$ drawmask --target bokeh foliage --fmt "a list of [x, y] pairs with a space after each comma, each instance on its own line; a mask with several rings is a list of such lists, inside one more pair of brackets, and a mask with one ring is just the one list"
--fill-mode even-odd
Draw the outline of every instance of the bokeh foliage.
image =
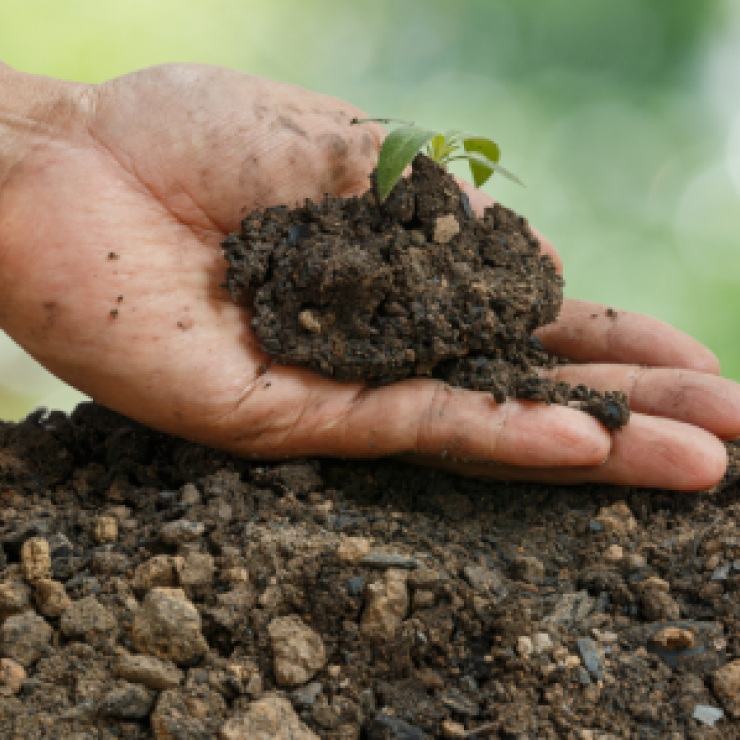
[[[740, 349], [735, 318], [740, 308], [740, 256], [736, 236], [740, 197], [726, 169], [727, 122], [712, 107], [707, 80], [707, 60], [726, 34], [735, 10], [732, 0], [560, 0], [556, 4], [496, 0], [376, 0], [372, 3], [348, 3], [341, 0], [273, 0], [267, 4], [234, 0], [66, 0], [27, 0], [0, 6], [0, 59], [29, 72], [96, 82], [148, 65], [175, 61], [219, 64], [291, 82], [353, 101], [372, 115], [409, 119], [436, 129], [461, 128], [490, 135], [503, 148], [502, 164], [528, 183], [526, 191], [494, 176], [485, 190], [525, 215], [553, 241], [565, 259], [566, 294], [658, 316], [697, 336], [719, 354], [725, 373], [740, 380]], [[25, 370], [27, 362], [6, 338], [0, 338], [0, 418], [15, 418], [39, 401], [67, 408], [75, 399], [41, 374]]]

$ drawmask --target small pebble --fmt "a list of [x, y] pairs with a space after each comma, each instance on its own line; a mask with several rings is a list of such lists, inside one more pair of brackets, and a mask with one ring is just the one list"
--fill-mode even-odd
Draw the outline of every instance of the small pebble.
[[712, 677], [712, 685], [716, 696], [723, 699], [736, 699], [740, 690], [740, 659], [736, 659], [721, 667], [715, 671]]
[[26, 581], [32, 583], [40, 579], [49, 578], [51, 574], [51, 563], [50, 550], [48, 542], [44, 537], [34, 537], [25, 541], [21, 549], [21, 571]]
[[652, 643], [663, 649], [672, 650], [684, 650], [691, 649], [694, 644], [694, 635], [688, 630], [675, 627], [666, 627], [653, 634], [652, 639]]
[[603, 680], [602, 665], [602, 660], [596, 643], [590, 638], [581, 638], [577, 640], [577, 645], [584, 665], [594, 679], [599, 680]]
[[444, 738], [466, 738], [467, 733], [463, 725], [450, 719], [442, 721], [442, 733]]
[[518, 654], [525, 660], [529, 659], [534, 650], [532, 639], [527, 636], [520, 636], [517, 638], [516, 649]]
[[538, 655], [549, 653], [553, 647], [553, 643], [549, 634], [544, 632], [538, 632], [532, 638], [532, 642], [534, 653]]
[[138, 720], [146, 718], [151, 712], [155, 704], [156, 693], [139, 684], [126, 683], [122, 686], [116, 687], [103, 696], [98, 706], [99, 713], [103, 716], [108, 716], [128, 720]]
[[297, 686], [310, 680], [326, 664], [326, 652], [322, 638], [318, 633], [307, 625], [296, 615], [274, 618], [267, 627], [273, 652], [275, 679], [280, 686]]
[[637, 527], [637, 523], [628, 506], [623, 502], [618, 502], [611, 506], [601, 508], [595, 521], [602, 526], [604, 531], [618, 534], [633, 532]]
[[356, 563], [361, 561], [369, 554], [372, 542], [367, 537], [348, 537], [341, 540], [337, 551], [337, 555], [340, 561], [351, 563]]
[[712, 574], [711, 579], [713, 581], [723, 581], [728, 578], [731, 567], [731, 563], [728, 562], [715, 568]]
[[175, 545], [190, 542], [203, 535], [205, 531], [205, 526], [200, 522], [195, 522], [184, 519], [165, 524], [160, 531], [160, 536], [163, 541], [168, 544]]
[[300, 709], [312, 706], [323, 689], [322, 684], [317, 682], [311, 682], [294, 690], [290, 695], [291, 700], [296, 707]]
[[15, 661], [9, 658], [2, 658], [0, 661], [0, 697], [7, 697], [17, 694], [20, 690], [26, 678], [26, 672], [22, 665]]
[[527, 583], [535, 585], [540, 584], [544, 575], [544, 565], [540, 560], [533, 556], [517, 556], [514, 561], [513, 566], [514, 576], [519, 579]]
[[370, 641], [385, 642], [392, 640], [407, 614], [409, 606], [409, 596], [406, 582], [400, 571], [391, 569], [386, 572], [384, 578], [368, 585], [365, 590], [366, 602], [360, 624], [360, 632]]
[[372, 567], [413, 569], [417, 568], [421, 565], [418, 560], [414, 558], [395, 554], [388, 554], [380, 552], [372, 552], [362, 558], [361, 564]]
[[113, 516], [101, 516], [96, 521], [94, 529], [94, 538], [99, 543], [108, 543], [115, 542], [118, 537], [118, 522]]
[[35, 599], [39, 612], [46, 617], [59, 617], [72, 603], [63, 584], [57, 581], [49, 579], [41, 579], [34, 584], [35, 590]]
[[452, 213], [447, 215], [438, 217], [435, 221], [433, 239], [440, 244], [445, 244], [460, 232], [460, 226], [457, 220]]
[[136, 613], [133, 624], [132, 636], [135, 647], [139, 652], [157, 657], [162, 660], [168, 660], [178, 665], [192, 665], [207, 651], [208, 645], [201, 631], [201, 618], [197, 609], [187, 598], [181, 589], [158, 587], [149, 591], [141, 607]]
[[179, 498], [182, 505], [189, 506], [196, 505], [201, 502], [201, 496], [195, 485], [189, 483], [182, 487]]
[[644, 557], [637, 553], [628, 553], [621, 561], [620, 565], [630, 571], [636, 571], [646, 567], [646, 561]]
[[31, 610], [20, 614], [8, 617], [0, 627], [0, 655], [10, 659], [26, 667], [30, 666], [46, 653], [52, 639], [52, 629], [46, 621]]
[[655, 576], [651, 576], [642, 582], [643, 589], [653, 589], [667, 593], [669, 592], [670, 586], [668, 582], [660, 578]]
[[183, 677], [182, 671], [170, 661], [164, 661], [152, 656], [144, 655], [123, 655], [112, 668], [114, 674], [133, 683], [141, 684], [151, 689], [158, 690], [164, 690], [177, 687], [182, 683]]
[[714, 727], [715, 723], [724, 717], [724, 711], [721, 709], [707, 705], [696, 705], [692, 714], [692, 718], [704, 725], [710, 727]]

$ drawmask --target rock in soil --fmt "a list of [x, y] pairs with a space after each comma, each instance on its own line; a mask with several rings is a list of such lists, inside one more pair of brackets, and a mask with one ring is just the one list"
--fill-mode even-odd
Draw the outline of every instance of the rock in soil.
[[296, 615], [274, 618], [267, 627], [271, 642], [274, 659], [274, 671], [277, 684], [285, 686], [294, 686], [307, 683], [324, 665], [326, 661], [325, 647], [321, 636], [307, 625]]
[[12, 616], [7, 618], [0, 628], [0, 656], [11, 659], [24, 666], [29, 667], [44, 654], [52, 639], [52, 629], [44, 619], [31, 611], [27, 611], [22, 614]]
[[363, 196], [346, 199], [329, 196], [292, 210], [282, 206], [254, 211], [242, 220], [240, 233], [231, 235], [222, 245], [229, 264], [226, 285], [234, 299], [247, 292], [256, 311], [252, 323], [264, 351], [280, 363], [305, 366], [337, 380], [362, 380], [378, 385], [414, 376], [433, 376], [453, 386], [489, 391], [499, 403], [510, 397], [570, 405], [596, 417], [610, 430], [618, 429], [629, 420], [628, 398], [620, 391], [601, 393], [539, 377], [536, 367], [553, 367], [559, 360], [547, 354], [532, 332], [556, 319], [563, 300], [563, 281], [550, 257], [541, 253], [539, 242], [525, 220], [499, 204], [488, 208], [482, 219], [474, 216], [467, 198], [446, 170], [420, 153], [413, 161], [411, 177], [400, 180], [382, 205], [371, 187]]
[[[153, 431], [93, 404], [82, 404], [71, 415], [35, 413], [19, 424], [0, 423], [0, 737], [238, 738], [243, 737], [390, 738], [737, 738], [740, 734], [740, 486], [730, 480], [721, 490], [696, 494], [599, 486], [563, 487], [466, 479], [388, 459], [365, 462], [302, 460], [280, 465], [254, 464]], [[36, 537], [48, 542], [51, 577], [25, 582], [23, 545]]]
[[26, 673], [22, 665], [11, 659], [3, 657], [0, 661], [0, 697], [7, 697], [18, 693], [20, 690], [26, 677]]
[[150, 591], [137, 611], [133, 621], [132, 636], [135, 647], [139, 652], [150, 655], [182, 665], [194, 664], [207, 651], [208, 645], [201, 632], [201, 616], [194, 604], [189, 601], [181, 589], [158, 587]]
[[300, 720], [288, 700], [276, 696], [261, 699], [250, 704], [248, 710], [244, 714], [233, 717], [221, 726], [219, 736], [220, 740], [318, 740], [318, 736], [309, 730]]

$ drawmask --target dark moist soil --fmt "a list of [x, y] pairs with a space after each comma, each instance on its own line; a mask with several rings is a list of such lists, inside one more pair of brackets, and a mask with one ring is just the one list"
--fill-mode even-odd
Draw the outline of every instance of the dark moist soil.
[[229, 263], [226, 286], [235, 300], [247, 292], [256, 312], [251, 325], [260, 338], [262, 349], [280, 363], [305, 366], [340, 381], [363, 380], [379, 385], [414, 376], [431, 376], [455, 386], [491, 392], [498, 403], [510, 397], [576, 406], [597, 418], [612, 431], [629, 421], [628, 399], [620, 392], [597, 393], [583, 386], [574, 387], [538, 376], [535, 367], [551, 367], [563, 361], [547, 354], [532, 332], [556, 319], [563, 300], [563, 282], [549, 256], [542, 255], [539, 243], [525, 220], [501, 205], [490, 206], [480, 220], [473, 214], [470, 203], [451, 175], [425, 155], [416, 155], [410, 179], [401, 178], [383, 205], [379, 205], [374, 186], [362, 196], [348, 199], [326, 196], [319, 204], [308, 201], [300, 208], [277, 207], [255, 211], [243, 219], [240, 233], [232, 235], [222, 244]]
[[738, 446], [729, 445], [733, 463], [722, 486], [702, 495], [597, 486], [566, 487], [474, 481], [393, 461], [353, 462], [308, 460], [279, 465], [257, 465], [156, 432], [88, 402], [69, 415], [39, 411], [18, 424], [0, 422], [0, 738], [256, 738], [409, 739], [451, 737], [536, 738], [737, 738], [740, 734], [740, 517]]

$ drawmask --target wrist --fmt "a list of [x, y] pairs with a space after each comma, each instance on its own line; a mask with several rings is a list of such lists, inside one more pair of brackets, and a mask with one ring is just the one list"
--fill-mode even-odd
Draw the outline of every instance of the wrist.
[[19, 72], [0, 62], [0, 190], [15, 167], [24, 160], [29, 151], [41, 144], [58, 139], [67, 139], [72, 131], [89, 117], [93, 107], [93, 86]]
[[40, 183], [46, 171], [66, 148], [88, 139], [88, 123], [94, 108], [94, 87], [22, 73], [0, 64], [0, 327], [6, 330], [14, 313], [14, 293], [28, 258], [28, 244], [29, 218], [39, 206]]

